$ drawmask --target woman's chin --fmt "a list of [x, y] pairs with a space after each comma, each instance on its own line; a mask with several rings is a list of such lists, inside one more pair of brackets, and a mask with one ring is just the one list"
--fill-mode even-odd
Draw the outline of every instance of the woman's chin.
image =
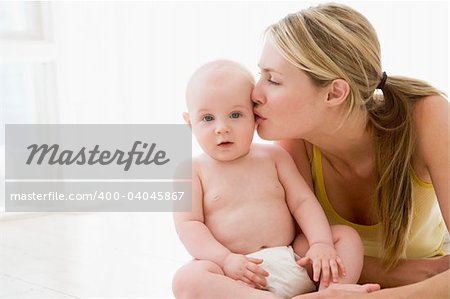
[[265, 140], [270, 140], [272, 141], [279, 140], [281, 139], [278, 133], [277, 135], [273, 130], [268, 130], [266, 126], [257, 125], [257, 130], [256, 128], [259, 137]]

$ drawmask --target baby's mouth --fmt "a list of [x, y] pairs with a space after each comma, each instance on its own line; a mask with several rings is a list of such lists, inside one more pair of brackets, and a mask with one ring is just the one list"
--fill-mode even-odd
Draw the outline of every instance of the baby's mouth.
[[222, 147], [228, 146], [233, 144], [233, 142], [227, 141], [223, 141], [219, 143], [218, 146], [224, 146]]

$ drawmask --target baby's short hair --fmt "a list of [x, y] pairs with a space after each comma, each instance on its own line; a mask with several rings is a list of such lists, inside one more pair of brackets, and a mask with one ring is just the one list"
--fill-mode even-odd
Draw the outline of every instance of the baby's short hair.
[[203, 84], [207, 83], [218, 84], [228, 76], [232, 74], [236, 76], [241, 75], [244, 80], [248, 80], [250, 84], [254, 85], [254, 79], [250, 71], [241, 64], [237, 62], [230, 60], [220, 59], [208, 62], [199, 67], [191, 76], [186, 89], [186, 101], [189, 101], [190, 96], [189, 95], [191, 90], [199, 84]]
[[190, 81], [196, 78], [197, 76], [206, 75], [214, 76], [215, 75], [220, 76], [228, 71], [232, 71], [241, 72], [245, 75], [252, 84], [254, 84], [254, 79], [250, 71], [241, 64], [235, 61], [222, 59], [211, 61], [206, 63], [197, 69], [192, 75]]

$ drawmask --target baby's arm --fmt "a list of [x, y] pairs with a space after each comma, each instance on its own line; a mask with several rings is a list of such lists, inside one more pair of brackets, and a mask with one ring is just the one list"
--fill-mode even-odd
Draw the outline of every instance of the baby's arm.
[[259, 259], [249, 258], [240, 254], [234, 254], [219, 242], [215, 238], [204, 222], [203, 201], [203, 193], [200, 179], [198, 173], [199, 166], [194, 162], [192, 165], [192, 212], [178, 212], [174, 214], [175, 227], [180, 239], [190, 254], [196, 259], [212, 261], [221, 267], [225, 275], [237, 280], [241, 280], [251, 286], [261, 288], [265, 287], [266, 283], [265, 277], [269, 274], [257, 265], [263, 262]]
[[314, 281], [318, 281], [322, 273], [322, 280], [327, 286], [330, 276], [330, 270], [334, 282], [336, 282], [339, 276], [339, 267], [342, 273], [345, 273], [345, 269], [338, 255], [334, 246], [331, 230], [328, 221], [324, 212], [311, 189], [298, 171], [294, 162], [289, 154], [277, 145], [274, 149], [274, 156], [280, 181], [285, 189], [287, 203], [290, 210], [308, 241], [309, 245], [309, 249], [304, 259], [299, 260], [304, 263], [310, 259], [313, 266], [313, 275]]

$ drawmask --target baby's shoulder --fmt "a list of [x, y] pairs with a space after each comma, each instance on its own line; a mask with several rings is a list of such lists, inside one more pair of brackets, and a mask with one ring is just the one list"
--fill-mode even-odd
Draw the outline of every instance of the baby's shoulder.
[[256, 143], [252, 145], [252, 150], [254, 154], [259, 156], [270, 157], [274, 159], [279, 159], [285, 157], [289, 155], [285, 149], [284, 149], [280, 146], [276, 144], [260, 144]]
[[259, 160], [272, 161], [274, 164], [283, 163], [291, 158], [288, 152], [283, 148], [277, 144], [253, 144], [252, 147], [253, 157], [257, 158]]
[[207, 160], [209, 160], [206, 154], [202, 153], [202, 154], [193, 157], [191, 162], [193, 171], [194, 170], [198, 170], [205, 166], [206, 163], [207, 165]]

